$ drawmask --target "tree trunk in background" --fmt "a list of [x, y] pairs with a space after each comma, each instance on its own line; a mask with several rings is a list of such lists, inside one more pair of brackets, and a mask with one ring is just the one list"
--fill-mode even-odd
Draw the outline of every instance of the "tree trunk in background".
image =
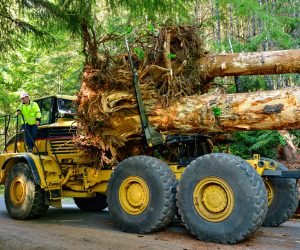
[[240, 35], [240, 28], [239, 17], [237, 16], [235, 17], [236, 29], [236, 33], [234, 35], [235, 37], [239, 37]]
[[252, 17], [252, 21], [251, 19], [252, 23], [252, 37], [253, 39], [256, 35], [256, 18], [254, 14]]
[[230, 39], [232, 39], [234, 32], [233, 17], [232, 3], [231, 5], [229, 2], [228, 12], [229, 10], [229, 31], [228, 36], [229, 34]]
[[218, 48], [218, 52], [222, 51], [221, 50], [221, 32], [220, 15], [219, 4], [219, 0], [215, 0], [215, 8], [216, 24], [216, 31], [217, 35], [216, 33]]
[[196, 24], [200, 24], [202, 22], [201, 18], [202, 20], [202, 11], [201, 0], [197, 0], [195, 4], [195, 22]]
[[[210, 0], [210, 5], [209, 3], [211, 11], [211, 16], [214, 17], [215, 15], [215, 2], [214, 0]], [[213, 21], [211, 25], [212, 29], [212, 32], [214, 41], [218, 40], [217, 39], [215, 29], [215, 24]]]
[[295, 162], [299, 163], [300, 161], [300, 155], [299, 155], [297, 147], [294, 145], [293, 140], [293, 136], [286, 130], [280, 130], [279, 132], [284, 139], [286, 144], [283, 147], [283, 151], [285, 159], [288, 163], [295, 163]]
[[225, 54], [218, 54], [208, 55], [199, 59], [198, 62], [202, 67], [202, 71], [206, 78], [213, 78], [219, 76], [255, 75], [279, 74], [288, 73], [300, 73], [300, 49], [295, 50], [272, 51], [264, 52], [243, 53]]

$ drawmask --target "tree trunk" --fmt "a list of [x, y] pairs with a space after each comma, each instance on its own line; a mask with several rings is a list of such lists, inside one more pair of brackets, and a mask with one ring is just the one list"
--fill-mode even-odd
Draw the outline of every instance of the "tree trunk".
[[220, 17], [219, 0], [215, 0], [215, 12], [214, 16], [216, 17], [216, 33], [218, 48], [218, 52], [220, 52], [221, 48], [221, 26]]
[[300, 48], [295, 50], [276, 51], [245, 53], [223, 54], [208, 55], [199, 59], [198, 62], [201, 65], [203, 74], [208, 78], [213, 78], [219, 76], [255, 75], [279, 74], [288, 73], [300, 73]]
[[286, 130], [280, 130], [279, 132], [283, 138], [285, 142], [285, 144], [283, 147], [283, 151], [285, 159], [288, 163], [299, 163], [300, 161], [300, 155], [299, 155], [297, 147], [294, 145], [293, 140], [293, 136]]
[[[300, 127], [300, 89], [287, 89], [289, 90], [261, 91], [253, 93], [225, 94], [214, 94], [198, 95], [182, 98], [178, 101], [170, 105], [170, 108], [164, 108], [157, 103], [151, 109], [147, 108], [148, 117], [151, 125], [164, 134], [173, 134], [178, 133], [183, 134], [236, 131], [286, 129], [295, 129]], [[124, 115], [123, 110], [116, 106], [114, 107], [115, 99], [112, 95], [106, 97], [106, 106], [104, 110], [109, 111], [110, 124], [114, 124], [113, 128], [104, 128], [104, 134], [120, 136], [123, 138], [132, 137], [133, 135], [140, 136], [141, 130], [140, 120], [138, 114], [128, 115]], [[131, 107], [135, 107], [135, 102], [134, 95], [122, 95], [121, 92], [117, 99], [121, 102], [127, 103], [131, 100]], [[120, 96], [124, 97], [120, 100]]]

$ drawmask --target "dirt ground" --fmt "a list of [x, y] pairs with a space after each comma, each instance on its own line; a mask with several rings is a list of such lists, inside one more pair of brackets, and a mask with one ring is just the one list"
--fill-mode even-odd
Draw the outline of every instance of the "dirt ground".
[[82, 212], [71, 202], [66, 202], [62, 209], [58, 209], [50, 208], [47, 213], [43, 218], [37, 220], [23, 221], [14, 220], [9, 217], [5, 208], [3, 197], [0, 197], [0, 250], [29, 249], [131, 249], [159, 249], [170, 250], [219, 249], [300, 249], [300, 219], [294, 219], [276, 228], [261, 228], [248, 239], [240, 243], [233, 245], [223, 245], [199, 241], [188, 232], [182, 224], [175, 222], [166, 229], [155, 234], [145, 235], [130, 234], [119, 231], [112, 222], [108, 211], [104, 211], [100, 213], [86, 213]]

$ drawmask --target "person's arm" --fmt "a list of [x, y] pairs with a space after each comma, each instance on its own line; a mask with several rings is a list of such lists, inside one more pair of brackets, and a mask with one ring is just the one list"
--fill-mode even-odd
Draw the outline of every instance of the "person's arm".
[[20, 105], [17, 110], [16, 115], [17, 116], [21, 114], [21, 105]]
[[41, 121], [41, 112], [39, 107], [37, 103], [34, 102], [34, 109], [36, 116], [36, 125], [39, 126]]

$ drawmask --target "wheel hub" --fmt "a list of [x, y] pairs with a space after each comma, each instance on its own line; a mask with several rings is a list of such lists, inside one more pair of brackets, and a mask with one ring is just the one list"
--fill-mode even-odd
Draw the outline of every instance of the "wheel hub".
[[212, 177], [207, 177], [199, 181], [196, 185], [193, 195], [193, 200], [195, 208], [200, 216], [204, 218], [205, 220], [213, 222], [219, 222], [224, 220], [229, 217], [233, 210], [234, 206], [234, 194], [232, 189], [228, 183], [225, 180], [218, 177], [210, 176]]
[[274, 190], [272, 185], [271, 182], [265, 179], [264, 182], [267, 192], [268, 196], [268, 206], [269, 208], [272, 203], [274, 199]]
[[207, 208], [208, 209], [213, 212], [219, 212], [223, 210], [226, 206], [228, 202], [226, 192], [219, 186], [215, 185], [211, 185], [206, 188], [203, 193], [203, 198], [202, 200], [205, 205]]
[[129, 214], [136, 215], [141, 214], [147, 207], [149, 203], [150, 192], [147, 184], [141, 177], [135, 176], [128, 176], [122, 183], [119, 190], [119, 200], [121, 205], [125, 212]]
[[13, 205], [18, 207], [22, 205], [25, 199], [26, 195], [26, 183], [22, 177], [15, 177], [12, 181], [10, 187], [10, 198]]
[[127, 198], [129, 203], [135, 206], [138, 206], [142, 204], [144, 196], [143, 189], [143, 188], [140, 184], [136, 183], [135, 183], [131, 185], [130, 185], [127, 191]]

